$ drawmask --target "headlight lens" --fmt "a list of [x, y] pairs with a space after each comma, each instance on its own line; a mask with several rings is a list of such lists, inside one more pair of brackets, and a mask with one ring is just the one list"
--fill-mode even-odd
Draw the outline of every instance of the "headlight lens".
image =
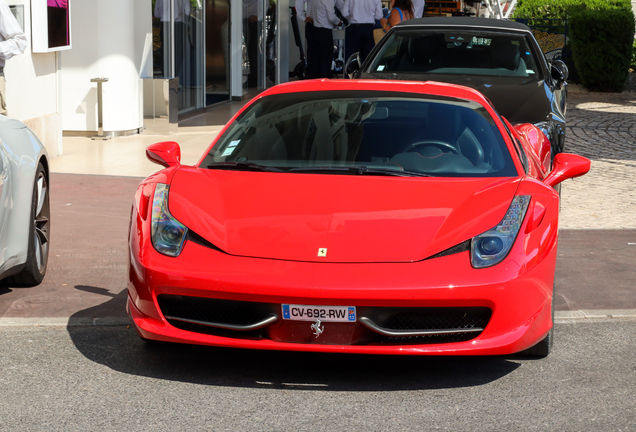
[[516, 196], [513, 200], [506, 214], [503, 219], [496, 227], [473, 238], [471, 244], [471, 263], [474, 268], [483, 268], [495, 265], [502, 261], [507, 255], [515, 241], [526, 213], [530, 200], [530, 196]]
[[157, 184], [155, 189], [152, 208], [151, 229], [151, 238], [154, 248], [159, 252], [168, 256], [175, 257], [179, 255], [184, 244], [187, 232], [187, 228], [172, 216], [168, 209], [168, 200], [169, 186], [164, 184]]

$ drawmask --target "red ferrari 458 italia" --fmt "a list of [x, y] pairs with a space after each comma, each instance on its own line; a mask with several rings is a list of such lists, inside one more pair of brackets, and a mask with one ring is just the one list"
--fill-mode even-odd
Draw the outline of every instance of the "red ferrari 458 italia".
[[348, 353], [449, 355], [548, 354], [553, 341], [554, 281], [558, 234], [559, 196], [553, 187], [564, 180], [586, 174], [591, 161], [576, 155], [561, 153], [552, 158], [549, 140], [532, 124], [510, 125], [481, 93], [465, 87], [435, 82], [316, 80], [280, 85], [266, 91], [243, 108], [220, 133], [196, 166], [181, 166], [179, 145], [170, 141], [149, 146], [147, 156], [166, 168], [142, 181], [134, 197], [129, 242], [128, 312], [142, 339], [240, 348]]

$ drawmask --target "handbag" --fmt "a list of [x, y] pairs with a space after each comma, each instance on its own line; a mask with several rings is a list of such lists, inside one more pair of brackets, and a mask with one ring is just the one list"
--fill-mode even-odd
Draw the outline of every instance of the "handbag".
[[374, 29], [373, 34], [375, 44], [376, 44], [383, 38], [386, 33], [383, 28], [378, 28], [380, 29]]
[[[373, 33], [375, 44], [376, 44], [383, 38], [386, 33], [386, 31], [382, 28], [378, 28], [380, 29], [374, 29]], [[400, 22], [404, 21], [403, 15], [401, 10], [398, 8], [393, 8], [395, 9], [399, 12], [400, 16]]]

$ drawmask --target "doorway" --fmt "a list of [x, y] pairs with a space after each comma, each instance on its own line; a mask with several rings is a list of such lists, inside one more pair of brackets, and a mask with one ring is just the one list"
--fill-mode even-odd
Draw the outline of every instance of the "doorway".
[[230, 5], [229, 0], [205, 0], [205, 44], [206, 48], [205, 59], [205, 75], [206, 79], [205, 96], [205, 105], [208, 106], [220, 102], [228, 101], [230, 98]]

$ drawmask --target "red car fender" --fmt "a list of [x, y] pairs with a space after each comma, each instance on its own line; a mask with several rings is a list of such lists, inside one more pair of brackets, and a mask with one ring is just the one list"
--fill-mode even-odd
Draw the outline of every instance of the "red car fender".
[[526, 148], [530, 150], [532, 154], [537, 160], [539, 165], [543, 171], [543, 176], [547, 175], [550, 169], [551, 159], [551, 145], [549, 140], [539, 128], [532, 124], [528, 123], [518, 124], [514, 126], [515, 131], [523, 138], [527, 145]]
[[527, 268], [532, 268], [547, 257], [552, 250], [557, 247], [558, 237], [558, 226], [559, 198], [558, 194], [554, 189], [547, 186], [541, 181], [527, 177], [520, 184], [517, 195], [531, 195], [531, 200], [526, 215], [525, 225], [520, 232], [519, 236], [524, 236], [523, 243]]

